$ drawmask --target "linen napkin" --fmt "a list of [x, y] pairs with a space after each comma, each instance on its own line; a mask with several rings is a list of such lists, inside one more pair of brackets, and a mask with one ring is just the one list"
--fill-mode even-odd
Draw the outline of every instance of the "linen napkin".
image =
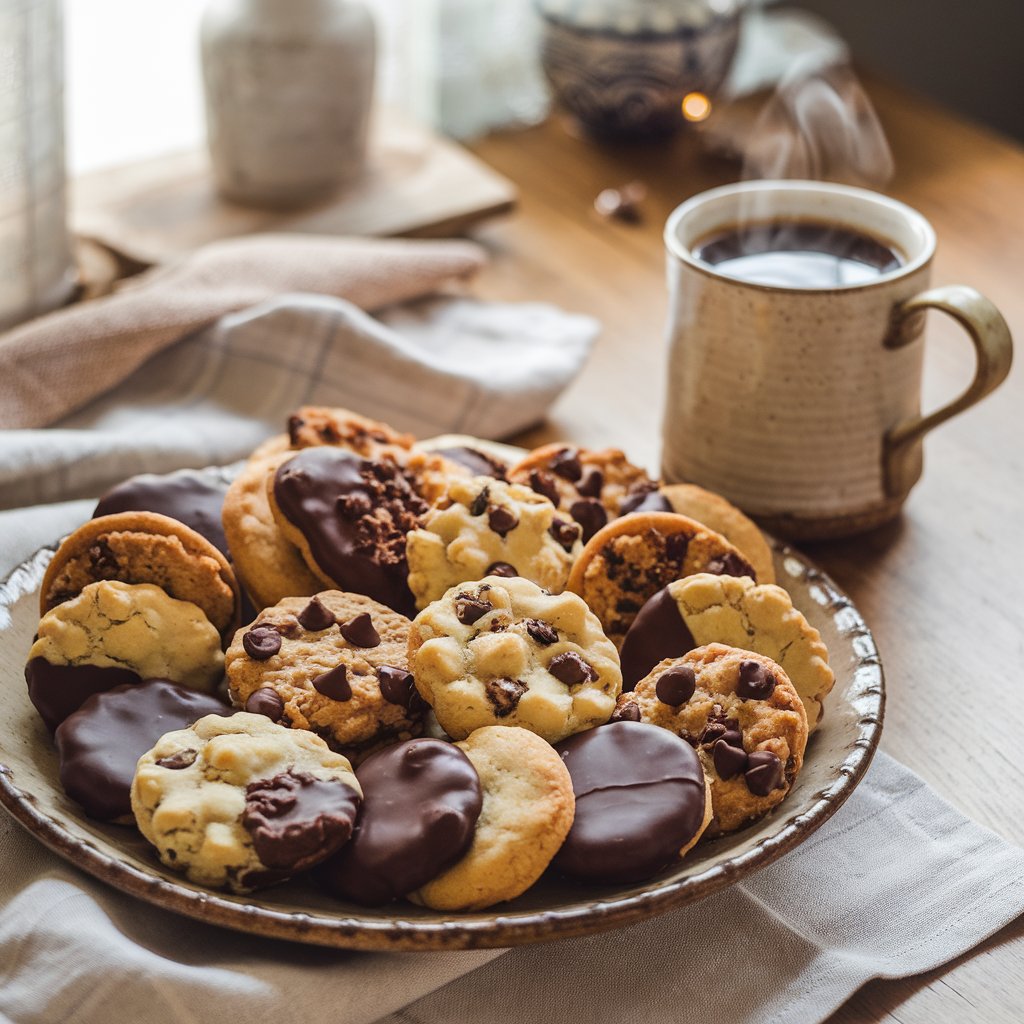
[[[49, 429], [8, 430], [0, 434], [0, 508], [38, 504], [96, 493], [132, 474], [229, 463], [243, 457], [270, 434], [282, 431], [289, 413], [302, 404], [339, 405], [361, 412], [423, 437], [452, 431], [499, 439], [540, 421], [561, 392], [578, 374], [599, 332], [597, 321], [543, 304], [483, 302], [467, 296], [429, 296], [382, 309], [372, 318], [351, 302], [326, 295], [280, 295], [238, 312], [225, 314], [185, 339], [169, 344], [110, 390]], [[92, 363], [135, 359], [151, 349], [156, 333], [121, 340], [128, 356], [96, 339], [97, 355], [79, 338], [67, 339], [68, 354], [46, 348], [55, 340], [38, 321], [0, 339], [0, 423], [16, 421], [66, 373], [90, 374]], [[351, 257], [350, 292], [368, 305], [445, 283], [454, 271], [477, 265], [478, 249], [458, 243], [330, 242], [338, 275]], [[51, 316], [87, 317], [88, 305]], [[419, 284], [391, 280], [394, 274], [413, 277]], [[269, 253], [278, 251], [280, 240], [267, 244]], [[162, 344], [172, 333], [161, 328]], [[213, 311], [212, 296], [202, 315]]]

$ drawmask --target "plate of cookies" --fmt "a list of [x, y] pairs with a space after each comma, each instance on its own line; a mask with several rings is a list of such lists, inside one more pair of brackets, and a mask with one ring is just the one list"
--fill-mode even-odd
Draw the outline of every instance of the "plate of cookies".
[[690, 484], [662, 485], [618, 452], [555, 443], [530, 451], [455, 435], [423, 442], [347, 410], [305, 407], [239, 466], [133, 477], [102, 496], [90, 521], [20, 565], [0, 587], [0, 632], [7, 711], [0, 729], [0, 802], [25, 828], [80, 868], [144, 901], [221, 926], [314, 944], [361, 949], [416, 950], [503, 946], [608, 930], [705, 897], [788, 852], [828, 819], [858, 784], [879, 741], [884, 702], [882, 666], [870, 632], [851, 601], [802, 555], [769, 538], [726, 500]]

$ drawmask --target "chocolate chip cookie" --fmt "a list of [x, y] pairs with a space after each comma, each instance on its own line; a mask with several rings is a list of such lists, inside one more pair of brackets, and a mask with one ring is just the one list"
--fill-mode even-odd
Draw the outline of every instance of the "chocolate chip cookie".
[[662, 659], [677, 657], [696, 647], [716, 642], [753, 651], [771, 658], [783, 668], [803, 700], [812, 732], [822, 715], [822, 702], [834, 685], [834, 674], [828, 664], [828, 651], [817, 630], [795, 609], [788, 594], [779, 586], [756, 584], [748, 577], [717, 576], [701, 573], [673, 582], [650, 598], [640, 611], [626, 635], [621, 652], [624, 689], [629, 690]]
[[709, 644], [679, 658], [662, 660], [632, 691], [619, 697], [615, 720], [647, 722], [667, 729], [694, 746], [710, 781], [714, 814], [712, 829], [727, 834], [762, 818], [785, 798], [801, 770], [808, 733], [807, 718], [801, 698], [783, 670], [769, 657], [719, 644]]
[[388, 425], [343, 408], [312, 406], [302, 406], [288, 418], [287, 431], [289, 448], [296, 450], [316, 446], [339, 447], [356, 453], [367, 459], [377, 459], [388, 454], [397, 455], [410, 449], [415, 441], [412, 435], [398, 432]]
[[414, 612], [414, 601], [407, 582], [409, 571], [406, 555], [406, 535], [418, 526], [427, 508], [395, 461], [384, 458], [375, 462], [339, 448], [319, 447], [303, 449], [279, 466], [267, 484], [271, 512], [285, 540], [299, 548], [308, 567], [324, 584], [370, 597], [405, 615]]
[[540, 738], [524, 729], [491, 727], [476, 730], [468, 739], [457, 744], [471, 762], [479, 778], [484, 798], [470, 849], [459, 862], [411, 894], [409, 899], [438, 911], [479, 910], [518, 897], [539, 879], [569, 832], [574, 816], [574, 802], [570, 777], [559, 755]]
[[107, 580], [133, 584], [154, 584], [176, 599], [189, 602], [199, 607], [225, 640], [231, 636], [239, 621], [240, 595], [234, 573], [223, 554], [207, 540], [184, 524], [166, 516], [149, 512], [125, 512], [93, 519], [77, 529], [62, 542], [45, 573], [40, 592], [40, 614], [76, 596], [90, 583]]
[[281, 881], [326, 859], [338, 850], [351, 836], [361, 801], [361, 791], [347, 758], [330, 750], [323, 740], [309, 732], [286, 729], [261, 715], [241, 713], [228, 717], [208, 715], [187, 729], [166, 733], [140, 758], [132, 786], [131, 803], [137, 825], [167, 867], [184, 873], [192, 883], [244, 893]]
[[188, 601], [176, 600], [159, 587], [149, 584], [130, 585], [117, 581], [104, 581], [88, 584], [78, 595], [54, 607], [42, 617], [29, 656], [30, 665], [38, 658], [52, 665], [87, 666], [127, 670], [141, 679], [164, 678], [195, 689], [211, 691], [223, 677], [223, 658], [219, 634], [200, 608]]
[[422, 527], [410, 533], [407, 542], [409, 585], [421, 610], [458, 583], [478, 580], [490, 574], [524, 578], [557, 593], [564, 589], [575, 556], [581, 551], [579, 527], [558, 515], [550, 501], [527, 488], [486, 477], [452, 480], [445, 497], [423, 519]]
[[409, 622], [405, 617], [363, 595], [326, 590], [311, 598], [286, 598], [262, 612], [252, 624], [237, 633], [226, 654], [226, 669], [230, 696], [235, 705], [297, 729], [312, 730], [357, 761], [384, 743], [410, 738], [419, 732], [425, 708], [415, 689], [407, 662]]
[[590, 540], [577, 560], [569, 580], [568, 589], [580, 595], [599, 618], [608, 637], [620, 648], [629, 627], [645, 602], [668, 583], [697, 572], [754, 577], [754, 570], [736, 548], [720, 535], [688, 517], [670, 513], [655, 512], [630, 514], [608, 525]]
[[409, 661], [420, 694], [432, 707], [443, 730], [459, 740], [485, 725], [522, 726], [552, 743], [605, 722], [611, 714], [622, 683], [616, 650], [603, 633], [598, 620], [578, 596], [568, 593], [553, 595], [526, 579], [491, 576], [479, 582], [457, 586], [417, 615], [410, 630]]
[[530, 452], [509, 471], [509, 480], [524, 485], [545, 496], [581, 526], [584, 543], [612, 519], [636, 510], [647, 495], [657, 490], [657, 485], [643, 469], [630, 463], [620, 449], [609, 449], [597, 451], [558, 443], [543, 446]]

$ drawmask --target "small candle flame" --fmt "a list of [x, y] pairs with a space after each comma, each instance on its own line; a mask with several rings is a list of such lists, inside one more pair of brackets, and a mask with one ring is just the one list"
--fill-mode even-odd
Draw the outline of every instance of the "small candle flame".
[[706, 120], [711, 113], [712, 105], [710, 100], [705, 94], [698, 92], [692, 92], [683, 97], [681, 107], [682, 113], [685, 119], [691, 122], [700, 122]]

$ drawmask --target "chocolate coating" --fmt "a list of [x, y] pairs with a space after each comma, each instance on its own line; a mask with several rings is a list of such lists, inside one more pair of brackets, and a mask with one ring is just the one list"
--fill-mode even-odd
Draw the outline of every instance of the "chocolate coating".
[[438, 449], [436, 453], [467, 468], [475, 476], [490, 476], [500, 480], [506, 480], [508, 467], [504, 462], [479, 450], [463, 446]]
[[[80, 804], [90, 817], [106, 822], [131, 815], [130, 791], [137, 761], [165, 733], [186, 728], [207, 714], [231, 715], [234, 711], [213, 697], [157, 678], [136, 684], [122, 685], [108, 691], [95, 694], [60, 724], [55, 733], [61, 783], [67, 795]], [[164, 767], [187, 767], [187, 762]]]
[[678, 606], [666, 587], [655, 593], [641, 608], [626, 634], [620, 655], [624, 691], [632, 691], [638, 682], [648, 674], [662, 659], [679, 657], [698, 646], [679, 611]]
[[363, 810], [351, 841], [319, 871], [319, 877], [328, 890], [338, 897], [366, 906], [383, 905], [424, 885], [460, 859], [470, 847], [482, 805], [480, 781], [469, 759], [454, 745], [426, 738], [406, 741], [372, 755], [356, 771], [364, 792]]
[[215, 479], [211, 473], [190, 469], [184, 469], [165, 474], [144, 474], [133, 477], [114, 487], [101, 497], [93, 514], [93, 518], [128, 511], [147, 511], [166, 515], [183, 523], [202, 535], [223, 553], [228, 556], [228, 547], [222, 524], [222, 508], [228, 484]]
[[246, 803], [241, 822], [252, 837], [254, 849], [261, 862], [269, 868], [289, 872], [303, 870], [321, 862], [339, 849], [351, 836], [362, 799], [356, 790], [341, 781], [320, 779], [306, 772], [286, 771], [270, 779], [252, 783], [246, 787]]
[[71, 714], [76, 711], [93, 695], [127, 684], [140, 683], [140, 676], [128, 669], [87, 665], [53, 665], [40, 656], [30, 660], [24, 669], [30, 699], [51, 733]]
[[568, 837], [553, 862], [557, 869], [572, 878], [595, 883], [630, 883], [647, 880], [679, 856], [679, 850], [693, 839], [703, 823], [705, 810], [705, 778], [698, 758], [691, 746], [667, 730], [644, 723], [619, 721], [577, 734], [555, 746], [571, 776], [576, 802], [576, 815]]
[[425, 503], [415, 494], [397, 466], [387, 461], [370, 462], [344, 450], [328, 447], [314, 447], [300, 451], [280, 466], [274, 477], [274, 498], [282, 513], [305, 537], [317, 566], [343, 590], [365, 594], [408, 616], [415, 615], [415, 602], [407, 584], [406, 533], [418, 525], [420, 516], [428, 509]]

